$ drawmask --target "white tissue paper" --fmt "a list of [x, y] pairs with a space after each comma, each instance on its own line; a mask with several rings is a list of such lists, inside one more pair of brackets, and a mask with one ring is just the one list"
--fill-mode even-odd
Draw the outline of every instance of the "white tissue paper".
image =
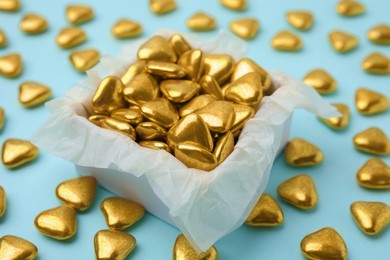
[[[222, 237], [236, 229], [244, 222], [266, 186], [273, 161], [287, 142], [292, 114], [295, 109], [302, 108], [318, 116], [325, 117], [338, 116], [336, 109], [328, 104], [312, 89], [282, 72], [271, 72], [275, 92], [270, 96], [265, 96], [259, 112], [247, 122], [231, 155], [221, 164], [211, 172], [188, 168], [173, 156], [165, 151], [144, 148], [122, 134], [101, 128], [89, 122], [87, 118], [91, 112], [90, 103], [96, 88], [102, 79], [109, 75], [121, 76], [127, 67], [136, 60], [138, 47], [146, 40], [141, 38], [124, 48], [119, 58], [105, 56], [97, 66], [87, 72], [87, 78], [69, 90], [64, 98], [55, 99], [45, 105], [52, 114], [30, 140], [41, 149], [75, 164], [80, 175], [94, 175], [101, 185], [115, 193], [140, 203], [151, 213], [180, 229], [192, 245], [198, 252], [205, 251]], [[247, 47], [245, 42], [226, 32], [220, 32], [217, 37], [209, 41], [203, 41], [191, 35], [184, 35], [193, 48], [198, 48], [207, 53], [226, 53], [232, 55], [236, 61], [245, 55]], [[166, 30], [156, 33], [163, 36], [168, 37], [174, 33]]]

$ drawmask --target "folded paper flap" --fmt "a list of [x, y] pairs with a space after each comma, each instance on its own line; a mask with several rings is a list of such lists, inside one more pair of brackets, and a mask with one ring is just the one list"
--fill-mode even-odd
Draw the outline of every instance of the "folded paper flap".
[[[205, 251], [220, 238], [242, 224], [256, 201], [265, 188], [273, 161], [279, 151], [287, 139], [289, 120], [294, 109], [303, 108], [320, 116], [335, 115], [335, 108], [328, 104], [313, 90], [282, 72], [271, 73], [274, 85], [277, 89], [273, 95], [265, 97], [260, 110], [245, 126], [232, 154], [212, 172], [206, 172], [195, 169], [189, 169], [172, 155], [163, 151], [158, 151], [141, 147], [129, 138], [118, 133], [97, 127], [84, 118], [90, 111], [90, 100], [101, 79], [108, 75], [120, 76], [131, 61], [136, 59], [136, 51], [144, 39], [134, 42], [122, 50], [121, 58], [106, 57], [95, 67], [88, 72], [88, 77], [67, 92], [67, 97], [51, 101], [46, 105], [52, 113], [50, 117], [31, 139], [41, 149], [81, 166], [112, 169], [136, 176], [145, 175], [153, 191], [169, 209], [173, 221], [187, 237], [196, 250]], [[194, 48], [200, 48], [208, 52], [233, 54], [235, 59], [241, 58], [246, 48], [246, 43], [226, 32], [221, 32], [216, 38], [205, 43], [191, 36], [187, 38]], [[164, 36], [172, 35], [172, 31], [161, 31]]]

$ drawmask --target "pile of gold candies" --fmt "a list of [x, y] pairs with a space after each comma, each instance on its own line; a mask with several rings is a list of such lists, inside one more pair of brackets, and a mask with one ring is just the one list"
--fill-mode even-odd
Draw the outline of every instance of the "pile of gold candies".
[[95, 114], [89, 116], [89, 120], [100, 127], [121, 133], [138, 142], [140, 146], [155, 149], [161, 149], [171, 153], [188, 167], [209, 171], [215, 168], [227, 158], [234, 148], [235, 140], [245, 123], [252, 117], [259, 107], [264, 94], [270, 90], [271, 79], [268, 73], [251, 59], [245, 58], [235, 63], [234, 59], [228, 54], [207, 54], [198, 49], [192, 49], [186, 40], [179, 34], [174, 34], [168, 39], [161, 36], [154, 36], [143, 44], [138, 51], [138, 61], [130, 65], [127, 70], [121, 77], [109, 76], [101, 81], [92, 99], [92, 108]]

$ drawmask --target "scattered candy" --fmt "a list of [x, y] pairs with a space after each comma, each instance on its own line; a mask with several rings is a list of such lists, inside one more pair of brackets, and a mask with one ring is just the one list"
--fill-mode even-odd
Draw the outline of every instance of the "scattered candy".
[[218, 253], [215, 247], [213, 246], [207, 250], [207, 251], [200, 254], [197, 254], [186, 238], [185, 238], [183, 234], [180, 234], [177, 238], [174, 245], [173, 252], [173, 260], [200, 260], [198, 259], [207, 260], [216, 260], [218, 255]]
[[286, 17], [289, 24], [295, 28], [301, 30], [307, 30], [311, 28], [313, 24], [314, 20], [314, 17], [312, 13], [307, 11], [295, 10], [297, 11], [289, 11], [286, 13]]
[[56, 38], [56, 43], [61, 47], [65, 49], [71, 48], [79, 45], [86, 41], [87, 37], [87, 35], [85, 31], [80, 28], [76, 27], [69, 27], [62, 29]]
[[347, 16], [355, 16], [363, 14], [365, 12], [365, 8], [364, 4], [354, 0], [340, 0], [336, 6], [336, 10], [340, 15]]
[[6, 34], [5, 33], [1, 28], [0, 30], [0, 48], [2, 48], [6, 47], [8, 43]]
[[16, 168], [25, 164], [33, 160], [38, 156], [39, 150], [36, 146], [31, 143], [31, 142], [19, 139], [8, 139], [4, 141], [2, 148], [2, 161], [4, 165], [8, 168]]
[[367, 33], [367, 38], [372, 42], [377, 44], [386, 45], [390, 45], [390, 25], [384, 24], [380, 24], [370, 29]]
[[376, 92], [372, 90], [364, 88], [360, 88], [356, 91], [355, 96], [355, 101], [356, 107], [361, 114], [366, 115], [371, 115], [381, 113], [388, 110], [390, 106], [390, 102], [388, 98], [384, 95], [378, 92]]
[[318, 93], [323, 94], [329, 94], [334, 92], [337, 88], [337, 83], [335, 80], [329, 73], [322, 69], [315, 69], [306, 74], [304, 78], [304, 83], [315, 89]]
[[32, 243], [24, 239], [14, 236], [10, 235], [6, 235], [0, 238], [0, 259], [9, 260], [34, 260], [38, 253], [37, 247]]
[[12, 78], [16, 77], [20, 75], [23, 69], [23, 62], [21, 56], [17, 53], [13, 53], [0, 57], [0, 75], [1, 75], [8, 78]]
[[49, 99], [51, 97], [52, 93], [50, 88], [42, 84], [35, 82], [27, 81], [29, 82], [23, 82], [19, 87], [19, 101], [23, 106], [28, 107], [32, 107], [37, 106], [43, 103]]
[[331, 128], [336, 130], [340, 130], [344, 129], [349, 125], [350, 115], [350, 111], [348, 106], [344, 104], [334, 103], [333, 102], [332, 106], [336, 107], [336, 108], [341, 115], [342, 116], [337, 117], [325, 118], [321, 118], [319, 119], [325, 123], [325, 124]]
[[160, 36], [154, 36], [149, 40], [147, 41], [139, 48], [138, 53], [138, 59], [143, 60], [151, 60], [155, 61], [172, 62], [170, 63], [176, 62], [177, 58], [176, 54], [172, 47], [169, 43], [164, 37]]
[[220, 3], [224, 6], [230, 9], [237, 11], [242, 11], [246, 9], [247, 7], [247, 0], [220, 0]]
[[303, 254], [307, 259], [314, 260], [326, 260], [330, 259], [347, 260], [347, 247], [343, 239], [337, 231], [329, 227], [321, 229], [304, 237], [301, 243], [301, 250]]
[[364, 152], [372, 154], [382, 155], [386, 155], [390, 153], [390, 141], [385, 133], [380, 129], [376, 127], [371, 127], [355, 135], [353, 139], [354, 144], [357, 149]]
[[390, 59], [382, 54], [377, 52], [376, 52], [369, 55], [363, 60], [362, 67], [366, 72], [374, 74], [390, 74]]
[[353, 217], [356, 222], [360, 228], [365, 234], [373, 236], [378, 234], [386, 228], [390, 222], [390, 207], [384, 203], [380, 202], [367, 202], [359, 201], [351, 204], [350, 210]]
[[371, 158], [361, 167], [357, 173], [356, 178], [359, 184], [363, 187], [371, 189], [390, 189], [390, 167], [382, 160], [378, 158]]
[[293, 166], [304, 166], [317, 165], [323, 161], [323, 154], [320, 149], [313, 144], [303, 139], [299, 138], [295, 138], [287, 143], [285, 150], [285, 158], [288, 163]]
[[38, 14], [32, 13], [28, 13], [23, 16], [23, 17], [19, 25], [20, 30], [28, 34], [38, 34], [42, 33], [46, 31], [48, 27], [48, 23], [46, 19], [42, 16]]
[[301, 174], [289, 179], [282, 183], [278, 186], [277, 191], [278, 195], [285, 201], [301, 209], [309, 209], [313, 208], [317, 205], [318, 201], [318, 197], [316, 189], [315, 184], [311, 177], [307, 175]]
[[329, 35], [329, 40], [331, 45], [336, 51], [344, 53], [352, 50], [358, 46], [359, 41], [357, 37], [346, 32], [335, 30], [337, 31], [332, 31]]
[[76, 210], [83, 211], [89, 208], [93, 201], [95, 195], [97, 182], [95, 178], [90, 176], [81, 177], [65, 181], [58, 185], [56, 189], [56, 195], [63, 203], [76, 209]]
[[150, 8], [153, 13], [158, 14], [163, 14], [168, 13], [176, 9], [176, 0], [150, 0]]
[[100, 55], [98, 51], [94, 49], [87, 49], [83, 50], [79, 50], [71, 52], [69, 56], [71, 63], [76, 70], [80, 72], [84, 72], [88, 70], [97, 64], [100, 58]]
[[100, 207], [102, 211], [106, 221], [108, 227], [112, 230], [122, 230], [127, 228], [134, 224], [143, 217], [144, 213], [144, 209], [141, 205], [137, 203], [123, 198], [117, 197], [111, 197], [106, 199], [101, 203]]
[[69, 22], [75, 25], [81, 24], [89, 21], [93, 19], [94, 15], [94, 11], [93, 10], [90, 6], [84, 5], [68, 5], [66, 8], [66, 17]]
[[15, 12], [19, 10], [21, 6], [20, 4], [20, 0], [0, 0], [0, 11]]
[[232, 32], [238, 36], [244, 39], [250, 39], [254, 38], [257, 34], [259, 30], [260, 26], [260, 24], [258, 20], [254, 18], [239, 18], [241, 19], [234, 20], [230, 22], [229, 27]]
[[5, 112], [3, 108], [1, 106], [0, 108], [0, 131], [1, 131], [4, 125], [5, 119]]
[[217, 27], [217, 23], [215, 19], [211, 16], [203, 12], [198, 12], [194, 14], [187, 20], [186, 24], [189, 29], [196, 31], [209, 31], [213, 30]]
[[59, 240], [65, 240], [70, 238], [75, 235], [77, 228], [77, 223], [76, 212], [74, 208], [66, 205], [63, 205], [52, 209], [46, 210], [37, 215], [35, 219], [34, 223], [38, 231], [45, 235], [53, 238]]
[[283, 51], [297, 51], [301, 49], [303, 45], [303, 43], [299, 36], [287, 30], [284, 30], [275, 35], [271, 42], [272, 47], [273, 47], [278, 50]]
[[245, 224], [256, 227], [264, 227], [277, 226], [282, 224], [284, 220], [284, 216], [283, 212], [281, 208], [274, 198], [270, 194], [263, 193], [256, 204], [254, 208], [246, 220]]
[[127, 233], [119, 231], [105, 230], [101, 230], [96, 233], [94, 239], [95, 255], [97, 260], [112, 259], [125, 259], [132, 251], [136, 245], [136, 239], [131, 235]]
[[119, 39], [124, 39], [133, 38], [138, 36], [142, 34], [143, 30], [141, 24], [132, 20], [128, 19], [119, 19], [113, 26], [111, 30], [111, 31], [113, 35], [114, 36]]
[[4, 215], [6, 208], [6, 194], [2, 186], [0, 186], [0, 218]]

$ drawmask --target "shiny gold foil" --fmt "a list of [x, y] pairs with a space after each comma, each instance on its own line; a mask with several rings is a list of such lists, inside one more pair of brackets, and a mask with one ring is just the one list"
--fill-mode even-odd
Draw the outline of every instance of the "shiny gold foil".
[[138, 59], [143, 60], [151, 60], [158, 61], [169, 62], [173, 63], [176, 62], [177, 58], [176, 54], [172, 47], [169, 43], [164, 37], [160, 36], [153, 36], [140, 47], [137, 54], [138, 55]]
[[208, 75], [204, 75], [201, 79], [199, 83], [200, 85], [202, 94], [208, 94], [214, 97], [215, 97], [216, 100], [223, 100], [224, 98], [220, 87], [217, 81], [212, 76]]
[[146, 71], [151, 74], [155, 76], [158, 76], [164, 78], [171, 78], [175, 79], [180, 78], [184, 78], [187, 74], [183, 67], [177, 64], [173, 63], [156, 61], [148, 61], [146, 65]]
[[307, 73], [303, 80], [305, 84], [315, 89], [318, 93], [323, 94], [329, 94], [334, 92], [337, 88], [337, 83], [333, 77], [326, 71], [322, 69], [315, 69]]
[[390, 221], [390, 206], [384, 203], [380, 202], [371, 202], [359, 201], [351, 204], [350, 209], [352, 215], [355, 221], [362, 231], [366, 234], [371, 236], [375, 236], [381, 232], [389, 225]]
[[101, 126], [101, 124], [100, 120], [109, 117], [105, 115], [94, 114], [96, 115], [92, 115], [88, 117], [88, 120], [92, 123], [98, 126]]
[[240, 37], [248, 40], [253, 38], [257, 35], [260, 28], [260, 24], [258, 20], [255, 18], [242, 18], [231, 21], [229, 25], [230, 30], [235, 34]]
[[200, 90], [201, 86], [197, 83], [189, 80], [164, 80], [166, 81], [162, 81], [160, 85], [160, 89], [164, 96], [169, 100], [175, 103], [183, 103], [189, 100], [195, 96]]
[[23, 106], [28, 107], [33, 107], [41, 104], [45, 102], [51, 97], [52, 93], [51, 89], [48, 87], [42, 84], [35, 82], [23, 82], [19, 87], [19, 101]]
[[82, 5], [78, 4], [79, 5], [68, 5], [66, 8], [66, 17], [69, 22], [76, 25], [84, 23], [89, 21], [93, 19], [94, 17], [94, 12], [92, 8], [90, 6], [86, 5]]
[[1, 131], [4, 125], [5, 119], [6, 115], [5, 117], [5, 112], [3, 108], [1, 106], [0, 108], [0, 131]]
[[311, 177], [305, 174], [301, 174], [287, 180], [282, 183], [278, 186], [277, 191], [278, 195], [285, 201], [298, 208], [303, 209], [309, 209], [313, 208], [317, 205], [318, 201], [318, 197], [316, 189], [315, 184]]
[[1, 28], [0, 30], [0, 48], [3, 48], [7, 46], [8, 42], [7, 37], [5, 33]]
[[286, 18], [289, 24], [295, 28], [301, 30], [307, 30], [311, 28], [313, 24], [314, 20], [314, 17], [312, 13], [307, 11], [299, 10], [295, 10], [293, 11], [288, 11], [286, 14]]
[[95, 256], [97, 260], [118, 259], [118, 260], [125, 259], [132, 252], [136, 245], [136, 239], [130, 234], [123, 232], [119, 231], [105, 230], [100, 230], [95, 234], [94, 239]]
[[205, 149], [196, 143], [187, 141], [186, 142], [180, 143], [175, 147], [174, 152], [175, 157], [188, 167], [193, 168], [199, 169], [205, 171], [210, 171], [217, 167], [218, 163], [217, 159], [214, 154]]
[[121, 79], [122, 83], [126, 86], [134, 77], [143, 72], [145, 72], [146, 62], [144, 61], [137, 61], [129, 66], [126, 71], [121, 77]]
[[336, 51], [344, 53], [352, 50], [358, 46], [359, 41], [357, 37], [353, 35], [343, 31], [336, 30], [329, 33], [329, 34], [328, 38], [331, 45]]
[[76, 234], [77, 228], [77, 222], [76, 213], [75, 209], [67, 205], [63, 205], [58, 207], [43, 211], [36, 217], [34, 223], [37, 229], [43, 234], [58, 240], [65, 240], [70, 238]]
[[376, 92], [372, 90], [364, 88], [359, 88], [355, 93], [355, 105], [359, 112], [365, 115], [371, 115], [381, 113], [388, 110], [390, 106], [390, 100], [384, 95], [378, 92]]
[[8, 78], [12, 78], [16, 77], [20, 75], [23, 69], [23, 62], [21, 56], [17, 53], [11, 53], [0, 57], [0, 75]]
[[302, 48], [303, 44], [303, 42], [299, 36], [290, 31], [286, 30], [284, 30], [275, 35], [271, 42], [272, 47], [273, 47], [278, 50], [283, 51], [298, 51]]
[[316, 165], [322, 162], [324, 157], [322, 151], [317, 147], [313, 144], [303, 139], [299, 138], [294, 138], [286, 144], [285, 153], [285, 158], [288, 164], [295, 166], [305, 166]]
[[204, 69], [204, 65], [203, 52], [200, 50], [196, 49], [194, 50], [190, 50], [184, 53], [180, 56], [178, 60], [178, 64], [181, 65], [188, 74], [189, 78], [194, 81], [198, 82], [203, 74]]
[[20, 0], [0, 0], [0, 11], [15, 12], [17, 12], [20, 8], [21, 7]]
[[353, 0], [341, 0], [337, 3], [336, 8], [336, 12], [344, 16], [357, 16], [363, 14], [365, 11], [365, 5], [360, 2]]
[[184, 117], [185, 116], [193, 113], [200, 109], [217, 100], [216, 98], [210, 95], [199, 95], [190, 100], [190, 101], [179, 108], [179, 111], [180, 117]]
[[234, 109], [231, 103], [226, 101], [216, 101], [204, 107], [195, 113], [200, 116], [204, 121], [210, 130], [211, 131], [217, 133], [224, 133], [230, 130], [233, 125], [235, 117]]
[[325, 123], [325, 124], [331, 128], [336, 130], [340, 130], [344, 129], [349, 125], [350, 117], [350, 111], [348, 106], [344, 104], [336, 103], [332, 103], [332, 107], [333, 105], [338, 111], [341, 115], [342, 116], [337, 117], [325, 118], [321, 118], [319, 119]]
[[234, 148], [234, 138], [233, 133], [229, 131], [219, 137], [217, 141], [213, 152], [219, 164], [221, 163], [233, 152]]
[[137, 203], [123, 198], [117, 197], [111, 197], [106, 199], [101, 203], [100, 207], [102, 211], [106, 221], [107, 226], [112, 230], [122, 230], [127, 228], [134, 224], [144, 216], [144, 210], [143, 206]]
[[159, 15], [168, 13], [176, 9], [176, 0], [149, 0], [150, 4], [150, 8], [152, 12]]
[[239, 132], [247, 121], [253, 117], [255, 113], [255, 110], [251, 107], [245, 105], [233, 104], [232, 104], [234, 109], [235, 117], [235, 119], [232, 127], [230, 131], [234, 134], [240, 133]]
[[6, 208], [6, 194], [2, 186], [0, 186], [0, 218], [4, 215]]
[[60, 31], [56, 38], [56, 44], [65, 49], [71, 48], [79, 45], [86, 41], [87, 37], [87, 36], [86, 32], [82, 29], [77, 27], [66, 27]]
[[112, 26], [111, 31], [112, 35], [117, 38], [120, 39], [127, 39], [136, 37], [142, 34], [143, 30], [141, 24], [135, 21], [128, 19], [124, 19], [124, 18], [119, 20]]
[[246, 9], [247, 7], [247, 0], [220, 0], [220, 3], [224, 6], [230, 9], [237, 11], [242, 11]]
[[153, 140], [165, 140], [166, 138], [167, 132], [164, 128], [157, 124], [153, 122], [144, 122], [139, 124], [138, 124], [135, 129], [138, 138], [142, 140], [152, 141]]
[[111, 117], [128, 123], [132, 125], [136, 125], [140, 124], [143, 120], [144, 119], [142, 115], [141, 110], [138, 108], [124, 108], [120, 109], [117, 109], [113, 111], [112, 110]]
[[190, 45], [182, 35], [178, 34], [174, 34], [169, 38], [169, 42], [174, 50], [177, 56], [179, 57], [186, 52], [192, 49]]
[[122, 92], [124, 92], [124, 87], [120, 79], [114, 76], [108, 76], [102, 80], [97, 88], [95, 93], [92, 99], [92, 108], [95, 113], [108, 115], [116, 109], [122, 108], [126, 106], [126, 104], [122, 96]]
[[300, 245], [302, 254], [308, 259], [312, 260], [327, 259], [331, 259], [346, 260], [348, 255], [347, 251], [347, 247], [343, 239], [337, 231], [329, 227], [327, 227], [322, 229], [308, 235], [303, 238]]
[[235, 63], [233, 58], [229, 55], [225, 54], [207, 54], [205, 55], [204, 56], [204, 74], [206, 75], [210, 75], [214, 77], [220, 85], [224, 83], [227, 79], [229, 79], [233, 72]]
[[213, 246], [207, 250], [207, 251], [200, 254], [197, 254], [196, 252], [188, 241], [184, 236], [185, 235], [181, 234], [177, 237], [173, 250], [173, 260], [216, 260], [218, 255], [216, 248]]
[[33, 160], [38, 156], [39, 150], [36, 146], [31, 143], [31, 142], [19, 139], [8, 139], [4, 141], [2, 148], [2, 161], [4, 165], [8, 168], [15, 168], [23, 165]]
[[72, 207], [79, 211], [83, 211], [89, 208], [93, 202], [95, 195], [97, 182], [95, 178], [91, 176], [85, 176], [77, 178], [68, 180], [61, 183], [57, 186], [56, 190], [56, 194], [57, 198], [63, 202], [63, 203]]
[[0, 255], [1, 259], [8, 260], [34, 260], [38, 253], [37, 247], [32, 243], [22, 238], [10, 235], [6, 235], [0, 238]]
[[134, 76], [125, 86], [123, 92], [124, 98], [130, 103], [139, 106], [147, 102], [154, 100], [158, 97], [159, 93], [159, 88], [157, 80], [152, 76], [145, 72]]
[[390, 74], [390, 58], [383, 55], [383, 54], [376, 52], [373, 53], [369, 55], [363, 60], [362, 67], [366, 72], [374, 74]]
[[206, 13], [202, 12], [198, 12], [194, 14], [188, 19], [187, 20], [186, 24], [189, 29], [196, 31], [209, 31], [213, 30], [217, 27], [217, 23], [215, 19], [213, 17]]
[[171, 150], [167, 144], [163, 142], [159, 141], [140, 141], [138, 144], [143, 147], [156, 150], [164, 150], [168, 152], [169, 153], [171, 153]]
[[363, 187], [371, 189], [390, 189], [390, 167], [382, 160], [378, 158], [371, 158], [361, 167], [357, 173], [356, 178], [359, 184]]
[[80, 72], [84, 72], [88, 70], [94, 66], [99, 62], [100, 56], [99, 52], [97, 50], [93, 49], [86, 49], [82, 50], [77, 50], [70, 53], [69, 58], [71, 62], [71, 63], [76, 70]]
[[108, 117], [106, 118], [102, 118], [99, 123], [100, 123], [100, 127], [117, 132], [127, 136], [133, 140], [134, 142], [136, 139], [136, 134], [135, 130], [129, 123], [116, 119]]
[[390, 141], [386, 134], [380, 129], [376, 127], [371, 127], [359, 133], [354, 136], [353, 141], [355, 148], [361, 151], [372, 154], [385, 155], [390, 154]]
[[162, 98], [158, 98], [158, 99], [151, 101], [150, 101], [146, 103], [141, 106], [141, 110], [144, 117], [145, 117], [151, 121], [156, 123], [165, 128], [169, 128], [173, 126], [179, 119], [179, 116], [177, 111], [175, 107], [166, 99]]
[[19, 25], [19, 29], [24, 32], [30, 34], [38, 34], [42, 33], [46, 31], [48, 27], [48, 23], [46, 19], [42, 16], [38, 14], [32, 13], [28, 13], [23, 16], [21, 21]]
[[257, 202], [254, 208], [246, 220], [244, 224], [255, 227], [268, 227], [277, 226], [282, 224], [284, 220], [284, 216], [283, 212], [281, 208], [274, 198], [270, 194], [263, 193]]
[[380, 24], [370, 29], [367, 33], [367, 38], [372, 42], [377, 44], [386, 45], [390, 45], [390, 25], [384, 24]]

